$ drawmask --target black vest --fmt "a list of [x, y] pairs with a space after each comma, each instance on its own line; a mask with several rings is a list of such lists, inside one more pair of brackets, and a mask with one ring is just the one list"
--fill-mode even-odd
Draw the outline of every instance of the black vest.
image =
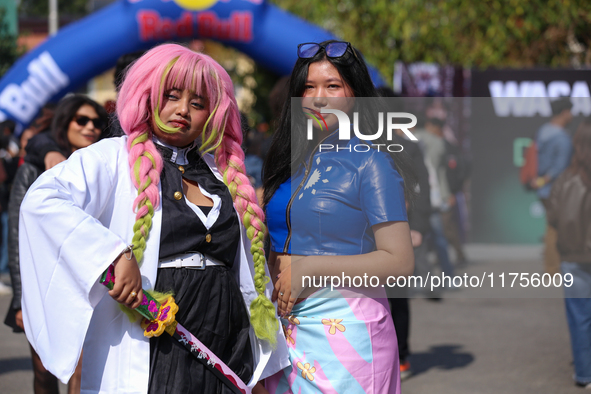
[[[164, 164], [161, 176], [162, 200], [162, 223], [159, 258], [164, 259], [185, 252], [197, 251], [223, 262], [231, 268], [234, 262], [240, 240], [240, 225], [229, 190], [223, 182], [215, 177], [211, 170], [200, 156], [196, 147], [187, 153], [188, 164], [180, 166], [171, 161], [173, 150], [155, 143], [163, 158]], [[221, 207], [218, 218], [208, 231], [194, 211], [186, 204], [182, 186], [182, 177], [197, 183], [209, 193], [221, 197]]]

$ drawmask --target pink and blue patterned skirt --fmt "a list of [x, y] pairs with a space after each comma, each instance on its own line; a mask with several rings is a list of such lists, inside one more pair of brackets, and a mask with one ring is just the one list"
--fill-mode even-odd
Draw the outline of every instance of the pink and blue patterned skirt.
[[359, 295], [352, 299], [348, 290], [335, 290], [331, 292], [326, 289], [320, 291], [294, 306], [291, 316], [282, 320], [292, 366], [266, 380], [267, 389], [273, 394], [345, 393], [400, 394], [398, 349], [396, 335], [387, 300], [383, 298], [374, 299]]

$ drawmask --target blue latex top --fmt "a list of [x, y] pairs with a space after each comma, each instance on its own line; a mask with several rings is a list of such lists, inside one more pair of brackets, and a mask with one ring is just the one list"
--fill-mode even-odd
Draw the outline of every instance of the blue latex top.
[[[315, 153], [309, 170], [306, 175], [304, 166], [291, 178], [280, 186], [267, 205], [266, 212], [272, 250], [276, 252], [303, 255], [353, 255], [371, 252], [375, 249], [375, 242], [371, 226], [380, 223], [392, 221], [408, 221], [404, 196], [403, 179], [397, 171], [391, 156], [387, 152], [371, 149], [367, 152], [354, 152], [355, 145], [360, 150], [361, 141], [355, 137], [348, 141], [338, 141], [336, 131], [322, 143], [340, 147], [338, 152], [334, 149]], [[286, 244], [289, 232], [287, 222], [286, 209], [290, 199], [300, 184], [303, 184], [293, 200], [290, 212], [291, 230], [291, 240]], [[345, 150], [350, 147], [352, 151]]]

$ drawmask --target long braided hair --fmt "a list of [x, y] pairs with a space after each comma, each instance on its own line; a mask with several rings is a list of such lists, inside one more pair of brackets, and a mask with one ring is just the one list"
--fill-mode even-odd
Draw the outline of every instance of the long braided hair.
[[164, 44], [153, 48], [136, 61], [130, 68], [121, 87], [117, 104], [117, 113], [123, 130], [128, 136], [129, 163], [131, 179], [138, 192], [132, 207], [136, 213], [133, 241], [135, 258], [141, 264], [154, 213], [159, 204], [158, 184], [163, 165], [161, 157], [152, 140], [151, 119], [162, 132], [175, 133], [175, 129], [165, 125], [158, 116], [164, 94], [171, 89], [187, 89], [209, 99], [209, 115], [201, 135], [201, 153], [213, 152], [215, 161], [232, 196], [236, 210], [240, 216], [250, 238], [255, 271], [254, 282], [258, 295], [250, 305], [251, 323], [257, 336], [274, 344], [278, 327], [274, 306], [263, 292], [269, 280], [265, 273], [265, 260], [263, 246], [265, 228], [263, 210], [258, 206], [255, 192], [245, 174], [244, 153], [241, 148], [242, 136], [239, 111], [233, 92], [233, 85], [227, 72], [209, 56], [196, 53], [178, 44]]

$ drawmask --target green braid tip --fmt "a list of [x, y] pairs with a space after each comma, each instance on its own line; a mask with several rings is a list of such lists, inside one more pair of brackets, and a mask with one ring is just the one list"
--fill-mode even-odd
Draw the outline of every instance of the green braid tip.
[[251, 323], [255, 332], [255, 334], [259, 339], [267, 341], [275, 349], [277, 342], [276, 334], [279, 328], [279, 323], [275, 315], [276, 311], [274, 306], [264, 295], [260, 295], [253, 300], [250, 306], [251, 318]]

